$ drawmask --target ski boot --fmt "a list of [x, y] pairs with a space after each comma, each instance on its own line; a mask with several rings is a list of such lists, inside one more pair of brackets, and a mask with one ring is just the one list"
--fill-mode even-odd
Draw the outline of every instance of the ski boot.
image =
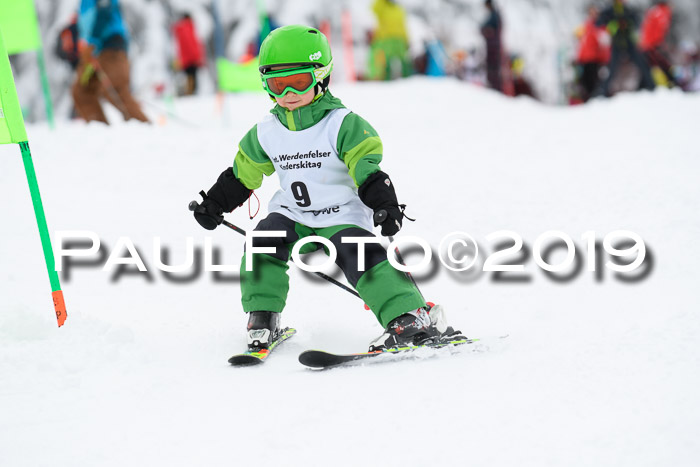
[[382, 335], [369, 344], [369, 352], [409, 345], [421, 345], [431, 343], [438, 343], [467, 338], [462, 333], [447, 325], [445, 314], [441, 306], [429, 303], [427, 307], [423, 307], [400, 316], [391, 321]]
[[431, 337], [430, 335], [434, 333], [431, 327], [431, 320], [426, 307], [422, 307], [404, 314], [390, 321], [384, 333], [376, 339], [370, 343], [369, 352], [407, 345], [413, 345], [417, 341], [421, 342]]
[[456, 330], [451, 326], [447, 325], [446, 316], [444, 310], [441, 305], [436, 305], [432, 303], [428, 303], [431, 308], [429, 310], [429, 314], [431, 322], [431, 327], [437, 332], [438, 341], [448, 341], [466, 339], [466, 336], [460, 331]]
[[279, 337], [280, 331], [279, 323], [280, 321], [280, 313], [265, 311], [254, 311], [249, 313], [247, 340], [248, 351], [258, 351], [264, 349], [268, 349], [270, 344]]

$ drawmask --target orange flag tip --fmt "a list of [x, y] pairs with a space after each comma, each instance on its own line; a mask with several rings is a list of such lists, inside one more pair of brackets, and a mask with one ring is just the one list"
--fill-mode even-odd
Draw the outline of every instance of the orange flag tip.
[[67, 317], [67, 313], [64, 299], [62, 290], [52, 292], [52, 294], [58, 325], [60, 327], [64, 324]]

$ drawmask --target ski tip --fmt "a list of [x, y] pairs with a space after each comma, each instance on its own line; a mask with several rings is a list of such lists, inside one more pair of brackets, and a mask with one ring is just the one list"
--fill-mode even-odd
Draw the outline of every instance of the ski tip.
[[250, 366], [257, 365], [263, 363], [263, 359], [252, 355], [244, 354], [236, 355], [230, 357], [228, 361], [232, 366]]
[[297, 331], [293, 328], [284, 328], [279, 336], [270, 345], [268, 349], [261, 349], [257, 351], [249, 351], [232, 356], [228, 361], [232, 366], [248, 366], [257, 365], [263, 363], [277, 346], [293, 336]]
[[328, 366], [326, 360], [334, 355], [331, 353], [319, 350], [306, 350], [299, 354], [298, 359], [299, 362], [304, 365], [311, 368], [325, 368]]

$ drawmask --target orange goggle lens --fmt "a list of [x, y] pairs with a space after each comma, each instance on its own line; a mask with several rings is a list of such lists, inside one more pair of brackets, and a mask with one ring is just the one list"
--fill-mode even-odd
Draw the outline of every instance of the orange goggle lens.
[[300, 94], [307, 92], [314, 85], [314, 75], [310, 72], [305, 72], [279, 77], [271, 77], [266, 79], [267, 89], [277, 96], [282, 96], [287, 88], [291, 88], [290, 90]]

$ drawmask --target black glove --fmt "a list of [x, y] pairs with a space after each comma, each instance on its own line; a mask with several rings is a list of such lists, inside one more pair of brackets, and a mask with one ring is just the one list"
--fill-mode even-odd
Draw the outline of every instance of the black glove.
[[207, 195], [203, 191], [199, 193], [204, 197], [204, 201], [194, 209], [194, 216], [198, 223], [204, 228], [208, 230], [213, 230], [223, 222], [223, 210], [218, 203], [216, 203], [212, 198], [205, 196]]
[[232, 211], [237, 207], [241, 206], [248, 198], [252, 190], [249, 189], [234, 176], [232, 168], [228, 168], [222, 172], [217, 181], [210, 189], [207, 193], [201, 192], [204, 201], [194, 209], [194, 216], [198, 223], [204, 228], [208, 230], [213, 230], [223, 222], [223, 213]]
[[[358, 194], [363, 203], [372, 209], [375, 212], [374, 221], [375, 226], [381, 225], [381, 234], [384, 236], [393, 236], [402, 228], [402, 220], [404, 216], [402, 208], [398, 203], [394, 187], [386, 173], [379, 171], [369, 176], [367, 179], [359, 188]], [[385, 211], [386, 216], [378, 215], [381, 211]]]

